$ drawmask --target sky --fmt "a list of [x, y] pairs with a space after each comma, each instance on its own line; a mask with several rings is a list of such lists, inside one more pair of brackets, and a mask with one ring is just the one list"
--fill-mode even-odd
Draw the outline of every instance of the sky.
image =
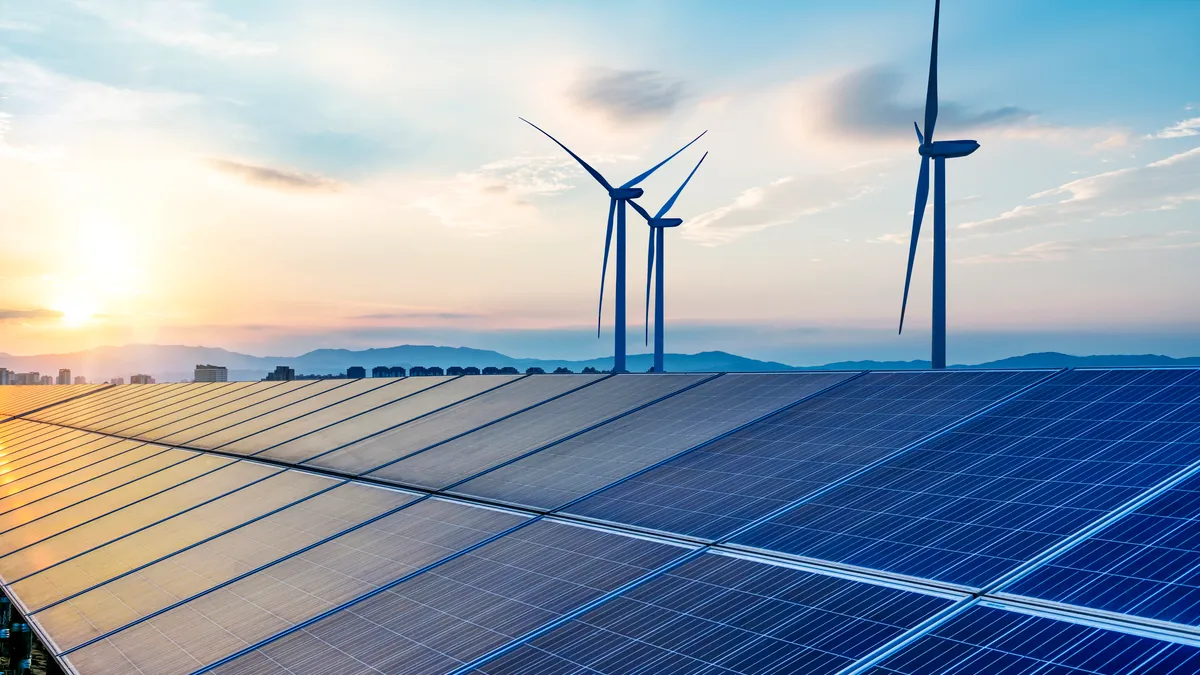
[[[922, 115], [933, 0], [844, 0], [840, 2], [402, 2], [359, 0], [0, 1], [0, 353], [40, 354], [132, 343], [205, 345], [262, 355], [292, 355], [320, 347], [365, 348], [411, 343], [490, 348], [521, 357], [588, 358], [612, 354], [612, 268], [601, 340], [594, 332], [608, 197], [567, 155], [517, 116], [537, 122], [617, 183], [639, 174], [704, 130], [706, 136], [647, 180], [642, 204], [655, 212], [706, 151], [708, 157], [671, 212], [685, 223], [666, 237], [667, 351], [721, 350], [802, 365], [847, 359], [915, 359], [929, 356], [931, 227], [922, 233], [904, 335], [896, 335], [919, 158], [911, 122]], [[948, 350], [950, 362], [976, 362], [1033, 351], [1200, 355], [1200, 44], [1200, 3], [1184, 0], [945, 0], [942, 11], [939, 138], [976, 138], [980, 151], [948, 163]], [[629, 214], [629, 351], [642, 351], [647, 229]]]

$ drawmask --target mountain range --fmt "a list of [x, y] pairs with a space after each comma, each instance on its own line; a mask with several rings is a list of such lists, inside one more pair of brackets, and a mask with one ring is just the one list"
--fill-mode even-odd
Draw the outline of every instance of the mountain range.
[[[361, 350], [319, 349], [295, 357], [255, 356], [217, 348], [174, 345], [127, 345], [114, 347], [101, 347], [73, 353], [19, 356], [0, 353], [0, 366], [19, 372], [36, 371], [53, 376], [62, 367], [96, 382], [146, 372], [160, 381], [190, 381], [195, 364], [223, 365], [229, 368], [231, 379], [246, 380], [260, 379], [277, 366], [287, 365], [304, 374], [338, 374], [353, 366], [363, 366], [369, 371], [373, 366], [437, 366], [514, 367], [521, 371], [536, 366], [549, 372], [561, 366], [577, 372], [587, 367], [603, 370], [611, 367], [611, 358], [579, 360], [516, 358], [495, 351], [461, 347], [409, 345]], [[724, 371], [751, 372], [801, 370], [923, 369], [929, 367], [929, 361], [846, 361], [813, 366], [794, 366], [778, 362], [758, 360], [721, 351], [710, 351], [693, 354], [666, 354], [666, 370], [701, 372]], [[983, 368], [1032, 368], [1158, 366], [1200, 366], [1200, 357], [1178, 358], [1152, 354], [1075, 356], [1054, 352], [1021, 355], [979, 364], [960, 364], [956, 367]], [[634, 354], [627, 358], [631, 372], [648, 371], [652, 362], [652, 354]]]

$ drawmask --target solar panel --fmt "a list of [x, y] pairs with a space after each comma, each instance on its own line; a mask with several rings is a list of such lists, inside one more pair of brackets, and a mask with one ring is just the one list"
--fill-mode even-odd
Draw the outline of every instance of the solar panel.
[[[28, 415], [27, 419], [50, 423], [71, 424], [75, 421], [94, 415], [101, 411], [120, 409], [126, 410], [137, 407], [144, 401], [154, 400], [165, 395], [182, 393], [190, 389], [184, 384], [177, 383], [143, 387], [113, 387], [73, 401], [62, 403]], [[199, 390], [192, 389], [193, 395]]]
[[1116, 675], [1183, 674], [1200, 672], [1200, 649], [1193, 646], [1008, 610], [986, 604], [978, 604], [942, 624], [865, 672], [874, 675], [940, 675], [994, 673], [1009, 675]]
[[225, 586], [212, 590], [181, 605], [127, 627], [65, 655], [66, 661], [82, 672], [113, 673], [151, 670], [158, 675], [183, 675], [232, 654], [243, 647], [269, 637], [521, 523], [524, 516], [437, 500], [424, 500], [361, 528]]
[[299, 471], [283, 471], [185, 511], [166, 516], [162, 521], [21, 578], [7, 579], [7, 585], [29, 608], [40, 608], [75, 594], [256, 518], [338, 485], [339, 480]]
[[680, 393], [672, 397], [512, 463], [500, 467], [456, 487], [453, 492], [542, 509], [558, 507], [799, 400], [851, 376], [846, 373], [726, 374]]
[[86, 399], [81, 399], [81, 405], [64, 408], [57, 406], [47, 409], [37, 416], [40, 421], [67, 425], [96, 431], [102, 429], [116, 418], [126, 415], [138, 415], [181, 400], [212, 395], [226, 389], [244, 386], [248, 383], [210, 383], [197, 386], [182, 384], [155, 385], [144, 387], [130, 387], [132, 393], [114, 387], [114, 397], [104, 401], [96, 401], [94, 406]]
[[1188, 403], [1200, 397], [1200, 372], [1173, 370], [1130, 370], [1126, 371], [1074, 371], [1055, 378], [1011, 402], [860, 475], [735, 538], [735, 543], [973, 587], [986, 585], [1194, 462], [1200, 454], [1200, 444], [1184, 441], [1200, 419], [1200, 407]]
[[[301, 460], [300, 452], [289, 452], [288, 457], [315, 466], [353, 474], [362, 473], [388, 462], [473, 430], [534, 405], [603, 379], [605, 375], [566, 374], [524, 377], [500, 389], [489, 392], [397, 427], [388, 419], [377, 421], [353, 421], [346, 423], [363, 433], [356, 442], [324, 454], [311, 454]], [[330, 443], [329, 448], [339, 447]]]
[[248, 405], [248, 400], [256, 396], [263, 397], [279, 395], [288, 390], [286, 383], [274, 382], [247, 382], [210, 391], [201, 396], [173, 399], [170, 403], [157, 406], [140, 414], [131, 414], [116, 418], [102, 430], [106, 433], [134, 437], [136, 429], [152, 426], [157, 427], [164, 423], [168, 417], [176, 414], [185, 415], [192, 415], [228, 402]]
[[17, 478], [0, 488], [0, 515], [34, 502], [45, 499], [86, 482], [108, 476], [121, 469], [166, 451], [166, 447], [143, 444], [135, 441], [118, 440], [109, 444], [103, 450], [88, 452], [86, 447], [80, 450], [88, 453], [73, 460], [69, 460]]
[[373, 478], [429, 488], [442, 488], [555, 441], [676, 392], [712, 376], [687, 374], [655, 374], [651, 375], [617, 375], [469, 434], [454, 439], [371, 472]]
[[87, 438], [93, 439], [98, 437], [85, 432], [76, 430], [51, 427], [46, 427], [47, 432], [35, 436], [26, 443], [18, 443], [5, 446], [4, 456], [0, 460], [0, 471], [13, 468], [37, 461], [44, 457], [54, 454], [53, 450], [75, 439]]
[[687, 552], [685, 548], [548, 521], [538, 521], [248, 653], [212, 671], [221, 675], [305, 674], [328, 671], [331, 662], [347, 673], [446, 673], [521, 634], [554, 620]]
[[[93, 516], [74, 523], [68, 528], [62, 528], [64, 521], [77, 518], [79, 514], [69, 509], [33, 522], [3, 535], [3, 541], [16, 541], [16, 546], [0, 559], [0, 574], [6, 582], [14, 581], [137, 530], [154, 524], [173, 515], [267, 477], [280, 469], [264, 465], [243, 462], [221, 467], [134, 502], [127, 502], [114, 511], [87, 514]], [[130, 496], [131, 485], [108, 494]], [[206, 458], [202, 457], [181, 466], [200, 465]], [[153, 484], [153, 476], [140, 481]], [[69, 514], [63, 518], [57, 518], [62, 514]]]
[[261, 383], [268, 386], [240, 390], [228, 397], [206, 399], [204, 403], [159, 415], [154, 415], [142, 418], [122, 430], [123, 435], [154, 441], [176, 434], [183, 438], [188, 438], [185, 432], [206, 423], [217, 422], [208, 427], [209, 430], [220, 428], [222, 419], [228, 426], [242, 420], [242, 417], [230, 417], [232, 413], [252, 408], [258, 414], [271, 409], [271, 401], [280, 406], [329, 389], [345, 382], [326, 381], [299, 381], [276, 383]]
[[564, 509], [568, 513], [714, 541], [808, 494], [825, 487], [1044, 378], [1045, 372], [921, 371], [866, 374], [814, 398], [607, 489]]
[[6, 457], [13, 456], [19, 453], [28, 451], [31, 446], [46, 444], [52, 442], [55, 437], [61, 437], [68, 434], [78, 435], [85, 432], [34, 422], [20, 421], [13, 424], [16, 428], [0, 442], [0, 449]]
[[84, 396], [104, 388], [103, 385], [71, 385], [51, 387], [22, 387], [4, 390], [5, 397], [2, 412], [7, 415], [17, 415], [26, 414], [45, 406], [69, 400], [76, 397]]
[[1194, 476], [1138, 508], [1002, 589], [1006, 592], [1113, 612], [1194, 626], [1200, 625], [1200, 589], [1195, 572], [1200, 566], [1200, 476]]
[[112, 580], [37, 611], [29, 616], [51, 638], [56, 652], [71, 649], [190, 598], [262, 568], [413, 502], [418, 496], [414, 493], [376, 488], [360, 484], [345, 484], [163, 559], [118, 576]]
[[584, 672], [623, 675], [629, 673], [836, 673], [953, 604], [948, 598], [830, 576], [718, 554], [705, 554], [601, 605], [469, 671], [494, 675], [534, 675]]
[[[321, 419], [304, 418], [251, 438], [261, 455], [278, 461], [298, 463], [308, 458], [361, 439], [382, 429], [401, 424], [483, 392], [498, 388], [500, 393], [520, 376], [505, 376], [452, 377], [436, 386], [425, 386], [417, 393], [384, 406], [368, 410], [345, 411], [331, 410], [329, 415]], [[417, 383], [435, 383], [442, 379], [437, 377], [415, 377], [407, 379]]]

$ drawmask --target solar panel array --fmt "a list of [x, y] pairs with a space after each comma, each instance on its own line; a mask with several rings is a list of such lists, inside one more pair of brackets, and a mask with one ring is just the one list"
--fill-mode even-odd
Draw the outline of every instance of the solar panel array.
[[61, 666], [77, 675], [105, 673], [261, 675], [419, 673], [1185, 673], [1200, 672], [1200, 371], [1193, 369], [482, 376], [104, 386], [0, 387], [0, 576], [7, 594]]

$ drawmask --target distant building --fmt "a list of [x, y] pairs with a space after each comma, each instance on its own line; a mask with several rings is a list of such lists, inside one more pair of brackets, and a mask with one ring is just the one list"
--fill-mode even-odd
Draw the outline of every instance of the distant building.
[[0, 385], [7, 385], [12, 384], [12, 377], [13, 373], [6, 368], [0, 368]]
[[208, 365], [201, 365], [199, 364], [195, 366], [194, 377], [194, 382], [224, 382], [228, 381], [228, 369], [222, 366]]
[[445, 374], [442, 368], [437, 366], [433, 366], [426, 368], [426, 374], [430, 376], [442, 376]]
[[56, 380], [56, 384], [62, 385], [66, 385], [71, 384], [71, 369], [60, 369]]
[[456, 366], [446, 368], [445, 374], [451, 376], [460, 376], [465, 374], [464, 368]]
[[356, 366], [352, 366], [347, 369], [346, 374], [347, 378], [355, 379], [366, 378], [366, 371], [364, 367]]
[[501, 373], [498, 368], [489, 366], [482, 369], [482, 375], [493, 375]]
[[412, 366], [409, 370], [408, 374], [412, 377], [423, 376], [428, 375], [428, 371], [425, 367], [417, 366]]
[[568, 368], [560, 366], [554, 370], [554, 374], [572, 374], [572, 371]]
[[125, 385], [124, 377], [114, 377], [109, 380], [109, 384], [116, 385]]
[[463, 375], [480, 375], [481, 373], [480, 369], [473, 366], [463, 367]]
[[391, 377], [390, 373], [391, 371], [390, 367], [384, 366], [376, 366], [372, 368], [372, 378], [382, 378]]
[[526, 373], [530, 375], [537, 374], [546, 374], [543, 368], [534, 366], [527, 368]]
[[55, 383], [55, 379], [49, 375], [45, 375], [40, 378], [39, 384], [44, 385], [52, 385]]
[[136, 374], [130, 377], [130, 384], [154, 384], [155, 380], [153, 377], [147, 374]]
[[24, 384], [32, 385], [36, 385], [41, 384], [41, 377], [40, 372], [36, 371], [32, 371], [25, 374], [25, 380]]
[[83, 376], [74, 376], [74, 384], [78, 385], [87, 384], [87, 378]]
[[296, 374], [294, 369], [290, 367], [281, 365], [276, 367], [273, 372], [269, 373], [264, 379], [267, 381], [292, 381], [296, 379]]
[[519, 374], [519, 371], [514, 367], [508, 366], [510, 367], [504, 367], [499, 370], [499, 374]]

